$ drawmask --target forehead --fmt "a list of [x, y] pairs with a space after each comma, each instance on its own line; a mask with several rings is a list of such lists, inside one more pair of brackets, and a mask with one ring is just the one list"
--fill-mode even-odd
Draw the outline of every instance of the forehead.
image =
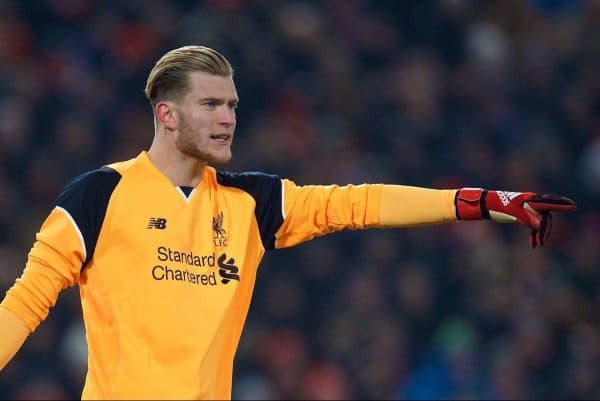
[[237, 93], [232, 76], [222, 76], [214, 75], [204, 72], [195, 71], [188, 74], [189, 94], [195, 97], [207, 97], [216, 98], [237, 99]]

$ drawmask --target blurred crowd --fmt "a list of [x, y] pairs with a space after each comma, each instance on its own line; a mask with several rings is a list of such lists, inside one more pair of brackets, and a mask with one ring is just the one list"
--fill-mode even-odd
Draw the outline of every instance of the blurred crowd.
[[[251, 309], [235, 362], [234, 399], [600, 399], [600, 94], [600, 2], [591, 0], [374, 0], [277, 1], [273, 0], [31, 0], [0, 0], [0, 296], [20, 274], [35, 235], [64, 184], [75, 175], [109, 162], [131, 158], [150, 145], [153, 134], [152, 112], [143, 95], [146, 77], [154, 62], [166, 51], [186, 44], [203, 44], [219, 50], [233, 63], [240, 103], [233, 161], [221, 170], [273, 172], [301, 184], [391, 183], [440, 188], [470, 186], [565, 195], [577, 201], [577, 212], [555, 216], [552, 236], [545, 248], [531, 250], [524, 227], [479, 221], [397, 230], [347, 231], [267, 254], [260, 268]], [[77, 287], [63, 291], [55, 307], [0, 375], [0, 399], [79, 399], [85, 374], [87, 353]]]

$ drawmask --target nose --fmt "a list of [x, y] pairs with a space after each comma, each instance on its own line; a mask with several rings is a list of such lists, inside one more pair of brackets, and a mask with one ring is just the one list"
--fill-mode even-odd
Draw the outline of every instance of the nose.
[[236, 117], [235, 110], [227, 105], [224, 105], [222, 112], [220, 114], [219, 119], [219, 123], [220, 125], [228, 127], [235, 124], [236, 121]]

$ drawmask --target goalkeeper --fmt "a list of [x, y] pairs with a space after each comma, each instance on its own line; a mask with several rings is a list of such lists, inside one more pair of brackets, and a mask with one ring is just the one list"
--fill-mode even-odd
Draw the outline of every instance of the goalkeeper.
[[0, 306], [0, 369], [6, 365], [55, 304], [61, 290], [78, 284], [88, 347], [88, 369], [82, 393], [83, 399], [231, 399], [233, 361], [251, 300], [257, 269], [266, 250], [290, 247], [325, 234], [346, 229], [396, 228], [484, 219], [521, 224], [528, 229], [531, 247], [544, 246], [552, 227], [552, 212], [574, 211], [576, 205], [569, 198], [525, 192], [508, 192], [477, 188], [439, 189], [394, 185], [370, 184], [339, 186], [297, 185], [289, 179], [258, 172], [235, 174], [214, 169], [213, 165], [229, 162], [236, 123], [237, 94], [231, 64], [219, 53], [203, 46], [186, 46], [165, 53], [150, 70], [145, 90], [153, 111], [155, 130], [151, 147], [130, 160], [109, 164], [75, 178], [65, 186], [37, 234], [21, 276], [7, 292]]

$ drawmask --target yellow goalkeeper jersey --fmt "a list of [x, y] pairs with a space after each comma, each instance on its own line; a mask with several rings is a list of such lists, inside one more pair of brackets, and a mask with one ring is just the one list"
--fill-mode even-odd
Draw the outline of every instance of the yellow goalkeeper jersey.
[[78, 283], [88, 346], [88, 370], [82, 395], [83, 399], [229, 399], [231, 395], [233, 361], [251, 299], [257, 269], [265, 250], [287, 247], [333, 231], [373, 227], [379, 224], [381, 185], [298, 186], [289, 180], [261, 173], [225, 173], [207, 166], [201, 183], [195, 188], [181, 188], [173, 185], [151, 162], [146, 152], [141, 152], [136, 158], [105, 166], [77, 177], [66, 186], [38, 233], [22, 275], [8, 291], [1, 305], [19, 315], [32, 332], [47, 315], [62, 289]]

